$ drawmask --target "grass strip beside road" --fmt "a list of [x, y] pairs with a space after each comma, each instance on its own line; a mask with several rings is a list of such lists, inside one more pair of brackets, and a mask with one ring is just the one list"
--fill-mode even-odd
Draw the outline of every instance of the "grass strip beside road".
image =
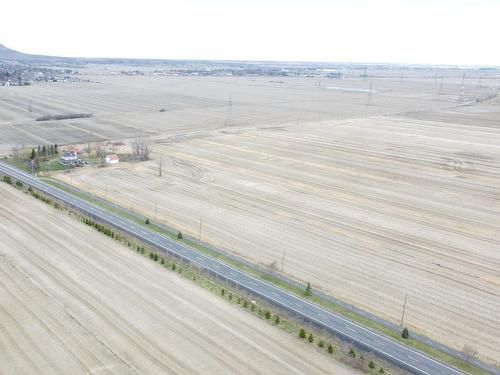
[[178, 239], [177, 234], [153, 223], [145, 224], [144, 220], [136, 215], [124, 209], [120, 209], [115, 205], [104, 202], [100, 199], [94, 198], [89, 194], [82, 193], [56, 181], [51, 179], [43, 179], [49, 184], [84, 200], [95, 204], [117, 215], [130, 220], [135, 223], [195, 249], [214, 258], [222, 261], [234, 267], [251, 275], [276, 286], [292, 294], [321, 306], [328, 310], [344, 317], [365, 327], [389, 337], [401, 343], [409, 346], [441, 362], [473, 375], [488, 375], [489, 373], [479, 367], [472, 364], [410, 337], [409, 339], [402, 339], [401, 334], [380, 323], [374, 321], [330, 301], [315, 295], [309, 296], [304, 295], [305, 287], [302, 289], [278, 277], [269, 274], [223, 254], [215, 251], [187, 238]]

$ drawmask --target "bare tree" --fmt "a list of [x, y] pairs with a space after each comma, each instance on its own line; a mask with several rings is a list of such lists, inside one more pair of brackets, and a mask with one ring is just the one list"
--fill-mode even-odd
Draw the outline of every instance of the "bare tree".
[[96, 152], [96, 156], [98, 157], [102, 157], [103, 155], [102, 149], [101, 147], [101, 143], [97, 143], [95, 148]]
[[40, 167], [41, 157], [37, 156], [30, 161], [30, 165], [32, 173], [35, 173], [39, 168]]
[[20, 146], [16, 145], [12, 148], [12, 155], [16, 160], [19, 159], [19, 147]]
[[277, 261], [275, 260], [270, 263], [269, 262], [268, 268], [271, 273], [274, 273], [277, 269], [278, 268]]
[[151, 144], [150, 140], [146, 138], [142, 129], [139, 129], [134, 137], [131, 142], [132, 152], [135, 158], [142, 160], [149, 160], [149, 156], [151, 152]]
[[474, 348], [471, 346], [467, 344], [465, 344], [462, 349], [462, 353], [463, 353], [467, 361], [471, 361], [473, 359], [478, 355], [478, 351]]

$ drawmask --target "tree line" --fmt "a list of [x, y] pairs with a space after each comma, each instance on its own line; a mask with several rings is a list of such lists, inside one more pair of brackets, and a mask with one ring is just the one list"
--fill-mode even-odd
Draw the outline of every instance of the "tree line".
[[45, 160], [50, 156], [59, 154], [59, 148], [57, 144], [51, 145], [46, 146], [45, 144], [41, 145], [38, 145], [36, 149], [34, 148], [33, 148], [30, 156], [30, 160], [33, 160], [38, 157], [38, 158]]

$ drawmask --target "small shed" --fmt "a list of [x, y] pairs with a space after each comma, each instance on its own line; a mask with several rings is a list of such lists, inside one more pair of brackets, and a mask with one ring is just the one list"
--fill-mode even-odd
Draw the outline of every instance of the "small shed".
[[117, 164], [119, 162], [119, 158], [118, 155], [114, 154], [110, 154], [108, 155], [107, 155], [105, 160], [106, 164]]

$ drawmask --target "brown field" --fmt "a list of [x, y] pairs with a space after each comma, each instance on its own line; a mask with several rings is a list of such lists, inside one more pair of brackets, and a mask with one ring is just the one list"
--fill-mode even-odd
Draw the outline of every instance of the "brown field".
[[[153, 76], [124, 77], [109, 74], [123, 68], [109, 66], [105, 71], [102, 67], [81, 69], [93, 83], [45, 83], [24, 87], [0, 87], [0, 154], [9, 152], [15, 145], [29, 147], [43, 143], [81, 143], [131, 137], [139, 127], [145, 130], [151, 135], [159, 136], [210, 131], [222, 127], [225, 123], [229, 126], [257, 127], [361, 117], [400, 112], [419, 111], [456, 105], [461, 86], [462, 73], [457, 71], [441, 72], [428, 71], [406, 72], [370, 72], [375, 76], [368, 81], [355, 77], [360, 71], [351, 72], [349, 78], [342, 80], [285, 77], [280, 79], [283, 83], [269, 77], [197, 77]], [[468, 72], [465, 88], [465, 101], [488, 96], [499, 80], [492, 74], [482, 73], [480, 87], [477, 72]], [[70, 113], [93, 113], [93, 118], [38, 122], [34, 120], [41, 116], [67, 114]], [[349, 91], [353, 89], [368, 89], [371, 81], [374, 92], [370, 98], [366, 92]], [[444, 74], [443, 86], [439, 77]]]
[[5, 184], [0, 184], [0, 239], [2, 244], [0, 258], [0, 374], [79, 374], [88, 373], [135, 374], [175, 373], [208, 374], [266, 373], [273, 374], [308, 373], [351, 374], [355, 372], [320, 353], [312, 346], [302, 342], [237, 308], [173, 273], [167, 271], [71, 218]]
[[[202, 219], [201, 239], [263, 265], [280, 260], [286, 250], [284, 273], [399, 324], [405, 292], [409, 299], [404, 323], [412, 329], [460, 350], [466, 342], [479, 350], [481, 359], [500, 364], [500, 326], [500, 102], [498, 98], [468, 105], [457, 103], [462, 74], [457, 72], [446, 77], [442, 86], [436, 72], [423, 71], [404, 77], [398, 72], [385, 72], [372, 79], [374, 94], [325, 88], [335, 87], [367, 89], [369, 82], [356, 78], [322, 81], [304, 78], [286, 78], [281, 85], [266, 78], [120, 77], [89, 71], [89, 78], [102, 83], [79, 87], [35, 86], [26, 88], [26, 94], [0, 98], [0, 131], [8, 136], [3, 146], [6, 150], [21, 139], [59, 137], [58, 143], [80, 143], [101, 139], [126, 139], [140, 127], [148, 131], [154, 141], [153, 161], [101, 169], [81, 168], [71, 175], [60, 174], [56, 177], [103, 197], [107, 188], [110, 200], [152, 217], [156, 201], [158, 220], [197, 237]], [[28, 97], [50, 109], [35, 115], [53, 114], [70, 104], [72, 112], [94, 112], [95, 118], [39, 125], [20, 111]], [[499, 77], [479, 80], [470, 73], [465, 86], [465, 102], [488, 96], [499, 83]], [[158, 178], [158, 159], [164, 158], [164, 175]]]
[[[399, 117], [377, 117], [366, 119], [243, 131], [217, 131], [203, 136], [171, 141], [164, 139], [155, 145], [155, 160], [146, 163], [120, 166], [107, 169], [82, 169], [71, 175], [58, 175], [65, 180], [104, 198], [106, 183], [110, 200], [152, 217], [156, 200], [158, 220], [197, 237], [201, 217], [203, 240], [264, 265], [280, 260], [286, 248], [285, 270], [287, 274], [396, 322], [400, 317], [405, 291], [410, 295], [405, 321], [411, 328], [457, 348], [469, 343], [477, 347], [484, 358], [499, 361], [497, 348], [500, 344], [500, 192], [500, 129], [477, 127]], [[164, 176], [158, 177], [157, 159], [164, 157]]]

